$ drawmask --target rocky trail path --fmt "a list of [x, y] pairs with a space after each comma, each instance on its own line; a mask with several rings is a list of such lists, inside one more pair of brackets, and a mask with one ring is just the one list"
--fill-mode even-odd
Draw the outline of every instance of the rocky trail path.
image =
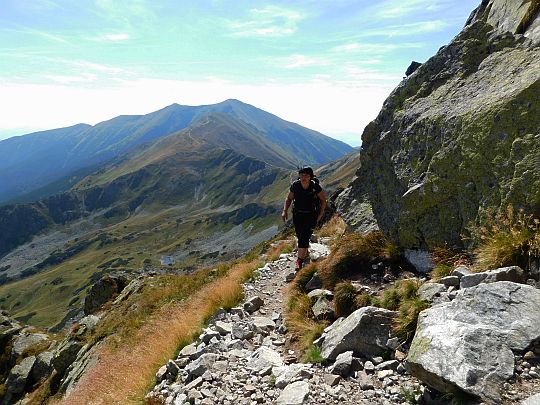
[[[354, 358], [351, 351], [339, 356], [334, 363], [328, 366], [300, 362], [299, 355], [290, 345], [291, 337], [284, 323], [285, 307], [287, 303], [286, 288], [294, 273], [295, 254], [282, 254], [278, 260], [268, 263], [258, 270], [255, 279], [243, 285], [246, 299], [242, 306], [226, 311], [222, 310], [215, 314], [197, 341], [183, 348], [177, 358], [162, 366], [157, 374], [158, 383], [146, 397], [150, 402], [179, 405], [190, 404], [208, 405], [213, 404], [276, 404], [283, 405], [306, 404], [408, 404], [404, 394], [422, 391], [423, 387], [417, 380], [406, 373], [402, 364], [396, 360], [384, 361], [381, 357], [369, 358]], [[326, 245], [316, 243], [311, 246], [312, 259], [326, 256], [329, 252]]]

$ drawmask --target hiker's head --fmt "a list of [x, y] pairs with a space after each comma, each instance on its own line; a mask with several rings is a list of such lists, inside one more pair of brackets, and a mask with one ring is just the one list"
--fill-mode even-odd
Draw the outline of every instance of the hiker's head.
[[298, 173], [300, 177], [304, 174], [305, 175], [309, 175], [310, 179], [310, 180], [314, 178], [314, 173], [312, 168], [308, 166], [304, 166], [298, 170]]

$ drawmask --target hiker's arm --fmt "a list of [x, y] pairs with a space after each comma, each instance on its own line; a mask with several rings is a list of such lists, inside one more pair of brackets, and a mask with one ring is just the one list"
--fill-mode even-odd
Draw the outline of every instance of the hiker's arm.
[[287, 196], [284, 203], [284, 206], [282, 214], [282, 218], [285, 222], [288, 218], [288, 210], [293, 200], [294, 196], [294, 194], [290, 191]]
[[318, 196], [321, 202], [321, 206], [319, 214], [317, 219], [317, 223], [320, 222], [324, 215], [325, 210], [327, 205], [326, 198], [326, 196], [324, 190], [321, 190], [318, 194]]

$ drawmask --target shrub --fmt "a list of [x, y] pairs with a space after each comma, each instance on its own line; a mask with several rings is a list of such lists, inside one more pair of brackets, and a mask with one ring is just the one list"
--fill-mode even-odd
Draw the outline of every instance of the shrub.
[[293, 336], [300, 350], [305, 351], [312, 345], [313, 341], [321, 335], [328, 323], [324, 322], [320, 323], [312, 319], [312, 303], [310, 298], [305, 294], [298, 292], [293, 292], [289, 299], [286, 317], [286, 323]]
[[318, 266], [316, 262], [313, 262], [302, 268], [296, 275], [293, 284], [294, 288], [300, 291], [304, 291], [306, 285], [317, 272]]
[[504, 266], [517, 265], [530, 269], [531, 260], [537, 260], [540, 256], [540, 221], [532, 215], [527, 215], [521, 210], [516, 212], [510, 204], [506, 209], [497, 211], [488, 210], [487, 219], [482, 227], [469, 227], [474, 246], [475, 264], [480, 271]]
[[419, 313], [428, 307], [427, 303], [418, 297], [417, 293], [421, 283], [415, 279], [404, 279], [398, 281], [391, 287], [384, 290], [381, 298], [376, 302], [377, 306], [398, 312], [398, 316], [394, 323], [393, 328], [394, 332], [400, 337], [405, 340], [409, 340], [413, 335], [416, 329], [417, 321]]
[[408, 340], [413, 336], [416, 330], [419, 313], [428, 307], [428, 304], [423, 300], [418, 297], [414, 297], [403, 300], [400, 304], [398, 310], [398, 315], [393, 328], [394, 332], [403, 339]]
[[356, 308], [360, 308], [374, 305], [374, 301], [372, 297], [367, 293], [363, 292], [365, 293], [358, 294], [355, 298], [355, 304]]
[[341, 217], [337, 215], [333, 215], [329, 221], [324, 224], [318, 232], [319, 236], [326, 237], [330, 237], [334, 239], [334, 241], [341, 237], [345, 231], [346, 227], [345, 223]]
[[350, 274], [361, 272], [364, 268], [371, 272], [371, 264], [379, 261], [396, 262], [399, 258], [399, 250], [382, 232], [378, 231], [364, 234], [352, 233], [346, 235], [341, 238], [339, 243], [327, 259], [321, 265], [321, 271], [319, 272], [325, 288], [332, 289], [340, 279]]
[[355, 298], [358, 293], [355, 287], [349, 282], [342, 282], [337, 284], [334, 291], [334, 310], [336, 317], [347, 316], [349, 315], [357, 309], [356, 304]]
[[450, 275], [453, 270], [454, 267], [449, 265], [441, 264], [436, 264], [432, 271], [431, 272], [431, 277], [434, 281], [438, 281], [443, 278]]
[[315, 345], [311, 345], [306, 351], [303, 357], [303, 362], [306, 362], [314, 364], [324, 364], [327, 360], [322, 356], [322, 352], [320, 347]]

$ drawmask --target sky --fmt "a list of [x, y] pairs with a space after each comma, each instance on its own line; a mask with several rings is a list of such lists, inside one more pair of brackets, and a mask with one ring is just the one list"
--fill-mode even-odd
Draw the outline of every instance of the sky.
[[174, 103], [189, 105], [213, 104], [230, 98], [235, 98], [355, 146], [360, 144], [362, 130], [378, 113], [386, 97], [398, 85], [411, 61], [424, 62], [457, 35], [480, 0], [299, 0], [295, 1], [193, 0], [0, 0], [0, 139], [46, 129], [58, 128], [81, 123], [94, 124], [124, 114], [146, 114]]

